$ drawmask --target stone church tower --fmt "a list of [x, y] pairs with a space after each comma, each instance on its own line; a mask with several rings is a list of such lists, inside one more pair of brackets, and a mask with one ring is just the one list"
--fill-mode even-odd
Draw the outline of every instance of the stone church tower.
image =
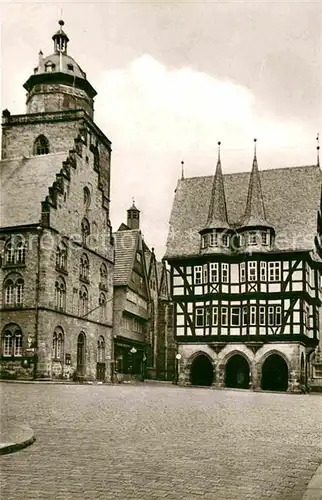
[[110, 167], [111, 143], [94, 122], [94, 98], [97, 93], [87, 79], [86, 74], [68, 52], [69, 39], [63, 28], [64, 22], [59, 20], [59, 30], [53, 35], [54, 53], [46, 57], [40, 51], [38, 65], [24, 85], [27, 92], [26, 114], [12, 115], [5, 109], [2, 114], [2, 153], [0, 165], [2, 190], [1, 205], [1, 246], [2, 254], [0, 276], [2, 289], [1, 300], [1, 376], [8, 378], [62, 378], [110, 380], [112, 367], [112, 317], [114, 250], [109, 212], [110, 198]]

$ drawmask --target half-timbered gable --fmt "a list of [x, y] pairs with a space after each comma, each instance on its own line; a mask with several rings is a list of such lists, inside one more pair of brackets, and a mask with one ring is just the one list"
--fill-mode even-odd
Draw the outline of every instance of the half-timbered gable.
[[[170, 227], [165, 258], [171, 266], [171, 293], [174, 303], [174, 331], [182, 360], [178, 364], [182, 383], [199, 383], [206, 378], [196, 376], [194, 367], [199, 366], [193, 355], [203, 345], [214, 366], [206, 377], [207, 384], [296, 390], [306, 382], [310, 367], [310, 357], [319, 343], [319, 313], [321, 309], [321, 258], [318, 247], [320, 222], [319, 216], [321, 189], [321, 172], [318, 166], [286, 168], [258, 171], [256, 145], [251, 173], [222, 174], [220, 152], [214, 177], [199, 177], [182, 179], [178, 182], [170, 220]], [[228, 362], [231, 357], [247, 353], [251, 378], [246, 374], [244, 362], [238, 363], [235, 358]], [[275, 357], [269, 358], [270, 349]], [[222, 359], [227, 359], [227, 366], [223, 364]], [[283, 372], [286, 382], [281, 380]]]

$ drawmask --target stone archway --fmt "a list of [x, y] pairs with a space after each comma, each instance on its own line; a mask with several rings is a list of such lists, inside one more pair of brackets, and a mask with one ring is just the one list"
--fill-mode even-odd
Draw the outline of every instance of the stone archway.
[[214, 373], [212, 361], [209, 358], [209, 357], [203, 354], [198, 354], [193, 360], [191, 364], [190, 377], [191, 385], [204, 386], [211, 386], [214, 380]]
[[249, 389], [250, 377], [250, 367], [248, 362], [245, 357], [239, 354], [234, 354], [236, 355], [231, 356], [227, 362], [225, 368], [225, 386], [232, 388], [238, 388]]
[[261, 387], [263, 390], [282, 391], [287, 391], [288, 387], [288, 367], [286, 362], [283, 357], [278, 354], [272, 354], [267, 357], [262, 366], [262, 376]]

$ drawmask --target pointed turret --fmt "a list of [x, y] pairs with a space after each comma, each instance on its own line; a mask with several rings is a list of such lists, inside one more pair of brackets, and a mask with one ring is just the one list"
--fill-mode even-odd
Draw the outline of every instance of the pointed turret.
[[200, 232], [201, 236], [201, 249], [202, 253], [207, 253], [220, 252], [229, 250], [231, 232], [228, 221], [224, 186], [224, 182], [221, 165], [220, 150], [221, 143], [218, 141], [218, 157], [215, 174], [213, 181], [207, 221], [204, 227]]
[[265, 226], [269, 225], [266, 218], [265, 210], [262, 192], [260, 177], [258, 167], [256, 151], [256, 144], [257, 140], [254, 138], [254, 155], [251, 174], [249, 183], [247, 199], [243, 223], [244, 226]]
[[248, 247], [252, 247], [252, 252], [257, 248], [260, 252], [264, 247], [267, 251], [271, 247], [274, 237], [274, 229], [267, 219], [265, 209], [259, 172], [258, 167], [256, 149], [256, 139], [254, 139], [254, 154], [251, 174], [249, 184], [246, 204], [244, 216], [241, 222], [241, 227], [237, 230], [241, 234], [240, 245], [242, 250], [244, 250]]
[[209, 207], [208, 218], [204, 229], [224, 229], [229, 228], [224, 187], [224, 183], [221, 165], [220, 151], [220, 147], [221, 143], [218, 141], [218, 157], [215, 174], [212, 187], [211, 198]]

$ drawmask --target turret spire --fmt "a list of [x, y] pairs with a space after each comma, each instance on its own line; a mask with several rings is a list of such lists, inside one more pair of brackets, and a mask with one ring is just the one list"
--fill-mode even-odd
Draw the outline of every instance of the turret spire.
[[225, 198], [224, 183], [221, 165], [220, 150], [221, 142], [218, 142], [218, 157], [216, 169], [212, 188], [210, 204], [209, 208], [208, 217], [206, 225], [204, 229], [221, 229], [228, 228], [229, 226], [227, 215], [226, 200]]
[[260, 177], [258, 168], [256, 147], [257, 139], [254, 139], [254, 154], [251, 174], [249, 183], [247, 199], [244, 217], [243, 226], [267, 226], [267, 223], [263, 198]]
[[64, 21], [59, 19], [58, 23], [60, 27], [60, 29], [54, 34], [52, 38], [54, 41], [54, 49], [55, 53], [60, 54], [66, 54], [67, 52], [67, 46], [69, 39], [65, 32], [64, 32], [62, 28], [64, 25]]

